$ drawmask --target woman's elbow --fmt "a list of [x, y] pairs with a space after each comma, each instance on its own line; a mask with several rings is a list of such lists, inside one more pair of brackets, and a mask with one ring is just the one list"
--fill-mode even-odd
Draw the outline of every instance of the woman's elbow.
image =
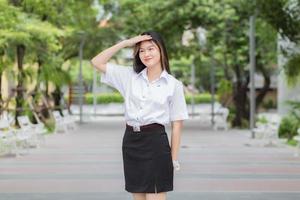
[[90, 60], [91, 65], [96, 68], [96, 69], [101, 71], [101, 72], [105, 73], [106, 69], [106, 64], [101, 63], [97, 62], [98, 61], [94, 58]]

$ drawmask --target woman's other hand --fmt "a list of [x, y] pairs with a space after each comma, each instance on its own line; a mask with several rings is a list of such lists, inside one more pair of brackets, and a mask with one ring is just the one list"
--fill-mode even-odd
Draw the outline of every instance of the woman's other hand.
[[173, 160], [172, 163], [173, 161], [173, 166], [176, 171], [179, 171], [180, 169], [180, 164], [178, 160]]

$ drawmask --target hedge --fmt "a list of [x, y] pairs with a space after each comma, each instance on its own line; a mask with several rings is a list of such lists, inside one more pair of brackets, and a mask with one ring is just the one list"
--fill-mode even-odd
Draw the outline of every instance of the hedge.
[[[118, 93], [104, 93], [96, 95], [97, 104], [117, 103], [123, 103], [123, 97]], [[194, 95], [194, 100], [196, 104], [203, 103], [210, 103], [211, 101], [211, 95], [208, 93], [202, 93], [204, 94], [200, 94]], [[85, 103], [88, 104], [93, 104], [93, 94], [91, 93], [89, 93], [85, 95]], [[186, 100], [187, 104], [191, 104], [192, 98], [192, 96], [190, 95], [185, 95]], [[218, 97], [216, 94], [216, 101], [218, 101]]]

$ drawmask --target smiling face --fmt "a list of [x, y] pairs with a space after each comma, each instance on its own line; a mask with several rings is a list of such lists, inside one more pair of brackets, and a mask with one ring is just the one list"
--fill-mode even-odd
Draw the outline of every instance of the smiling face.
[[144, 69], [149, 67], [160, 68], [163, 70], [165, 70], [170, 74], [171, 74], [169, 66], [168, 56], [166, 48], [163, 39], [160, 34], [154, 31], [146, 31], [148, 32], [144, 32], [140, 35], [149, 35], [153, 38], [151, 40], [143, 41], [138, 43], [134, 46], [133, 53], [133, 68], [136, 73], [140, 72]]
[[158, 46], [152, 41], [142, 41], [140, 45], [138, 54], [141, 61], [146, 67], [157, 67], [157, 66], [161, 68], [161, 59], [160, 50]]

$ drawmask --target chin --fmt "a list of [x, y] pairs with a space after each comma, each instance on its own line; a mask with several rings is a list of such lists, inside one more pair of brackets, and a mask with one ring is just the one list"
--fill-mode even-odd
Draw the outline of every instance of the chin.
[[146, 62], [142, 64], [146, 65], [145, 66], [150, 68], [155, 67], [158, 63], [149, 62], [149, 63]]

